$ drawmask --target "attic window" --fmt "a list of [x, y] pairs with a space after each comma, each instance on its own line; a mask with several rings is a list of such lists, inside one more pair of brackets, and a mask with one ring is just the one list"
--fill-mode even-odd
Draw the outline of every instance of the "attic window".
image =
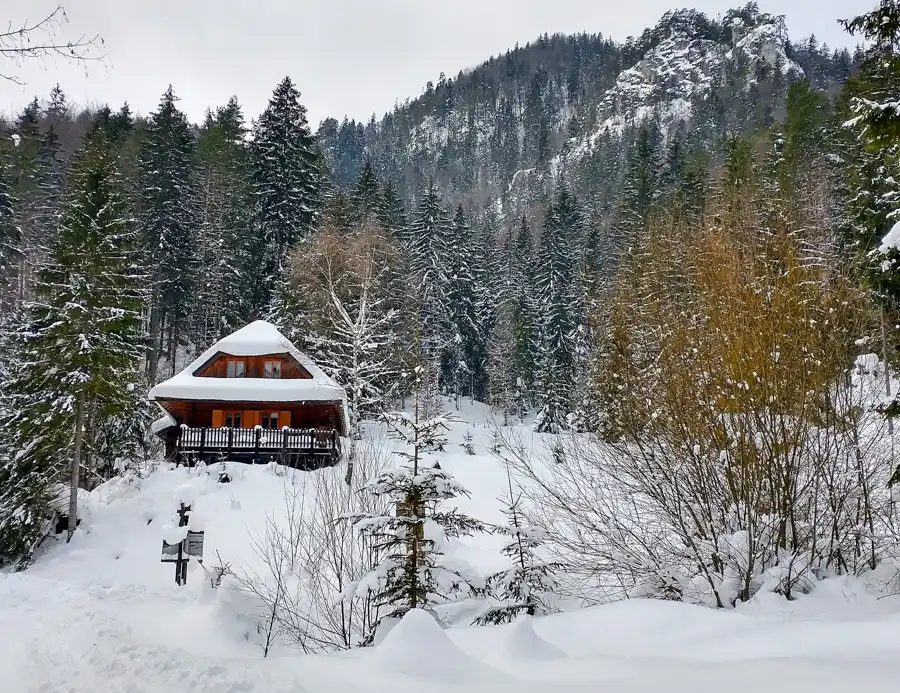
[[281, 379], [281, 361], [266, 361], [264, 365], [264, 377], [266, 378]]
[[245, 374], [245, 361], [241, 360], [229, 360], [227, 363], [227, 377], [232, 378], [242, 378]]

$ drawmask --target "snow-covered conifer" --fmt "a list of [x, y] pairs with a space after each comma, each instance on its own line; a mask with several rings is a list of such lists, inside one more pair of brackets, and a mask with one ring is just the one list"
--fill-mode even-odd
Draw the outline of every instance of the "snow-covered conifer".
[[317, 218], [322, 196], [322, 176], [314, 139], [308, 124], [306, 109], [300, 102], [300, 95], [290, 78], [286, 77], [276, 88], [265, 110], [255, 124], [251, 146], [253, 194], [255, 198], [255, 232], [258, 236], [259, 255], [252, 258], [254, 275], [260, 277], [252, 297], [251, 313], [261, 314], [265, 311], [286, 259], [288, 250], [311, 229]]
[[[424, 418], [416, 404], [413, 414], [391, 413], [385, 417], [395, 437], [406, 446], [398, 453], [402, 466], [384, 472], [366, 484], [365, 488], [378, 499], [388, 499], [396, 512], [392, 515], [361, 514], [348, 517], [360, 533], [370, 539], [380, 559], [377, 567], [361, 581], [356, 593], [369, 593], [383, 612], [366, 644], [373, 642], [378, 627], [387, 619], [399, 619], [411, 609], [433, 610], [470, 586], [468, 580], [456, 570], [442, 564], [442, 543], [447, 540], [487, 529], [483, 523], [462, 513], [456, 507], [448, 508], [443, 503], [457, 497], [469, 495], [468, 491], [447, 472], [435, 465], [428, 457], [444, 445], [448, 418], [442, 415]], [[421, 369], [417, 369], [417, 390], [421, 383]]]
[[[174, 371], [176, 349], [186, 330], [194, 296], [196, 260], [195, 234], [197, 217], [197, 202], [192, 158], [194, 141], [190, 125], [184, 113], [177, 108], [175, 94], [170, 86], [162, 96], [158, 110], [150, 116], [139, 162], [141, 186], [140, 223], [153, 281], [153, 297], [151, 302], [150, 333], [151, 344], [148, 371], [151, 380], [155, 379], [158, 360], [162, 353], [168, 353]], [[167, 341], [163, 346], [163, 330]]]
[[146, 281], [139, 258], [139, 246], [127, 208], [113, 153], [100, 132], [92, 134], [77, 158], [69, 183], [58, 235], [52, 247], [48, 264], [40, 270], [36, 300], [28, 305], [7, 338], [0, 418], [4, 446], [0, 474], [0, 563], [27, 556], [49, 521], [52, 486], [70, 476], [69, 537], [75, 529], [77, 490], [84, 458], [86, 421], [90, 419], [92, 432], [103, 428], [108, 421], [135, 412], [139, 406], [138, 367], [143, 355], [142, 321]]
[[487, 589], [500, 603], [492, 607], [476, 620], [477, 625], [510, 623], [520, 614], [541, 615], [552, 611], [551, 597], [558, 587], [556, 575], [563, 567], [560, 563], [541, 560], [537, 553], [545, 539], [545, 533], [540, 528], [529, 526], [522, 513], [522, 492], [514, 490], [510, 473], [507, 468], [508, 494], [504, 511], [508, 522], [506, 527], [498, 527], [496, 530], [509, 536], [510, 540], [503, 550], [503, 554], [510, 559], [510, 569], [492, 574], [487, 580]]

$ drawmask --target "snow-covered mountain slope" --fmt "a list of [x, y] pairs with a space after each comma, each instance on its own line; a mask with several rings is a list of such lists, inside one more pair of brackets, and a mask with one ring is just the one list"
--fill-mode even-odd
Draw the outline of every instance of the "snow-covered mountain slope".
[[[428, 181], [433, 181], [449, 205], [460, 202], [477, 213], [495, 204], [510, 219], [538, 204], [561, 172], [581, 194], [602, 203], [614, 199], [619, 185], [617, 172], [625, 166], [636, 126], [656, 116], [666, 132], [690, 127], [689, 149], [711, 148], [729, 134], [765, 128], [782, 116], [787, 89], [792, 81], [807, 75], [816, 89], [831, 90], [844, 83], [854, 66], [849, 52], [832, 52], [814, 41], [792, 42], [782, 17], [760, 12], [755, 2], [711, 18], [695, 10], [670, 11], [635, 39], [615, 40], [602, 34], [546, 35], [448, 79], [444, 74], [418, 97], [401, 103], [390, 113], [365, 123], [327, 119], [317, 133], [336, 179], [351, 190], [368, 158], [382, 179], [389, 179], [402, 197], [413, 201]], [[602, 143], [605, 134], [615, 141]], [[599, 156], [606, 161], [587, 163]]]
[[[280, 642], [264, 660], [247, 598], [226, 585], [213, 590], [205, 568], [192, 562], [186, 588], [174, 586], [172, 565], [159, 563], [161, 538], [173, 518], [178, 498], [193, 497], [192, 526], [206, 530], [206, 569], [223, 560], [260, 569], [251, 539], [264, 531], [267, 516], [281, 522], [284, 490], [299, 486], [309, 501], [308, 484], [312, 479], [342, 481], [343, 468], [307, 474], [266, 467], [227, 465], [230, 483], [218, 483], [219, 467], [199, 471], [161, 467], [143, 478], [132, 477], [110, 482], [91, 493], [83, 523], [70, 545], [61, 542], [48, 546], [32, 567], [19, 574], [0, 574], [0, 688], [4, 693], [211, 692], [271, 693], [305, 691], [417, 693], [427, 691], [509, 692], [586, 691], [697, 693], [716, 691], [786, 693], [843, 693], [851, 687], [889, 690], [896, 677], [896, 633], [900, 625], [900, 601], [896, 598], [876, 599], [852, 579], [824, 580], [814, 592], [790, 603], [772, 594], [761, 594], [739, 612], [722, 612], [689, 605], [636, 599], [558, 614], [501, 627], [440, 627], [424, 612], [413, 612], [375, 648], [325, 655], [304, 655]], [[473, 492], [462, 509], [487, 521], [501, 522], [498, 500], [506, 483], [505, 470], [488, 451], [493, 439], [486, 409], [462, 403], [446, 449], [436, 458]], [[499, 537], [483, 536], [460, 541], [447, 549], [451, 557], [485, 573], [502, 566]], [[463, 449], [469, 433], [476, 455]], [[520, 431], [531, 442], [528, 426]]]
[[788, 37], [783, 18], [763, 14], [744, 19], [737, 15], [730, 20], [731, 42], [700, 37], [693, 22], [684, 19], [692, 13], [667, 13], [656, 30], [664, 33], [664, 38], [646, 52], [636, 64], [621, 72], [614, 86], [605, 93], [599, 103], [600, 121], [593, 131], [566, 143], [562, 156], [571, 163], [590, 154], [599, 138], [606, 134], [622, 136], [627, 127], [636, 127], [657, 116], [665, 135], [687, 128], [691, 123], [694, 108], [712, 95], [714, 89], [731, 81], [740, 81], [739, 89], [748, 89], [759, 74], [777, 71], [787, 80], [793, 81], [803, 76], [803, 69], [787, 56]]

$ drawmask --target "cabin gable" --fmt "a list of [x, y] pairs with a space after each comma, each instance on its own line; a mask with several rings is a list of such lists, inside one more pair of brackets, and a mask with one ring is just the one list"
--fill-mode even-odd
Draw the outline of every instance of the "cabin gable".
[[313, 379], [312, 374], [289, 353], [249, 356], [228, 354], [224, 352], [218, 352], [193, 372], [193, 376], [198, 377], [227, 378], [259, 378], [296, 380], [301, 379]]

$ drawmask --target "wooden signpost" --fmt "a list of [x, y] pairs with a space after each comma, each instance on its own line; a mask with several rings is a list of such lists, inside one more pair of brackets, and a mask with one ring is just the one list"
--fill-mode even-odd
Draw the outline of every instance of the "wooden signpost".
[[[189, 531], [183, 540], [174, 544], [169, 544], [163, 539], [161, 557], [161, 562], [170, 562], [175, 563], [175, 583], [180, 586], [186, 585], [187, 579], [187, 566], [191, 557], [202, 563], [203, 553], [204, 531]], [[191, 506], [181, 503], [178, 511], [179, 519], [179, 527], [184, 527], [188, 525]]]

